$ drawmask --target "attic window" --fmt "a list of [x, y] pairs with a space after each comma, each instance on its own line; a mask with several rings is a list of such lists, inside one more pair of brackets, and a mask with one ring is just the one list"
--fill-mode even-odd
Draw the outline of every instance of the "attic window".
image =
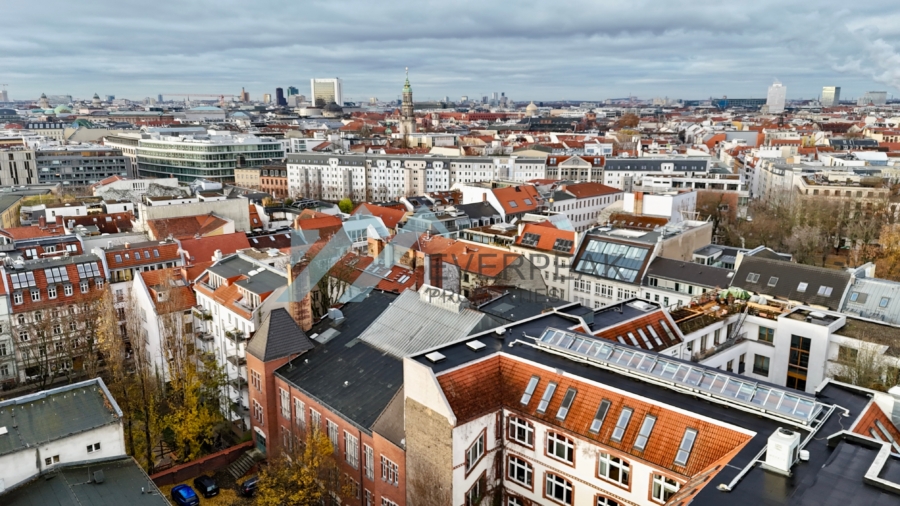
[[621, 412], [612, 435], [611, 440], [615, 442], [621, 442], [630, 421], [633, 411], [631, 408], [625, 407]]
[[857, 302], [858, 299], [860, 294], [859, 292], [852, 292], [849, 301], [852, 302]]
[[141, 258], [141, 256], [139, 251], [135, 251], [134, 254], [135, 260], [140, 260]]
[[523, 199], [523, 202], [527, 205], [531, 205], [533, 204], [531, 200], [532, 199], [525, 198], [527, 199]]
[[566, 252], [570, 252], [573, 244], [573, 240], [563, 239], [556, 239], [552, 248], [555, 251]]
[[555, 382], [550, 382], [546, 387], [540, 402], [537, 409], [537, 413], [543, 413], [545, 412], [554, 393], [557, 385]]
[[577, 390], [574, 388], [569, 388], [567, 391], [561, 404], [556, 417], [560, 420], [565, 420], [568, 412], [574, 400]]
[[767, 285], [770, 287], [774, 287], [776, 286], [779, 279], [778, 277], [773, 276], [769, 278]]
[[818, 290], [817, 295], [822, 296], [828, 297], [832, 295], [833, 287], [821, 285]]
[[529, 403], [532, 396], [539, 382], [540, 377], [536, 376], [532, 376], [530, 380], [520, 401], [521, 404], [526, 405]]
[[509, 201], [508, 203], [510, 208], [517, 208], [518, 206], [517, 202], [513, 201]]
[[750, 272], [752, 273], [749, 273], [746, 279], [746, 281], [750, 283], [754, 283], [758, 282], [760, 276], [761, 275], [756, 273]]
[[885, 308], [887, 307], [890, 300], [890, 298], [886, 297], [882, 297], [879, 303], [879, 307], [881, 308]]
[[600, 430], [611, 405], [611, 401], [603, 399], [601, 402], [589, 429], [590, 432], [597, 434]]
[[115, 259], [117, 263], [121, 263], [122, 261], [122, 259], [121, 255], [117, 254], [116, 256], [115, 254]]
[[160, 256], [158, 249], [153, 249], [154, 257], [159, 258]]
[[650, 435], [655, 424], [656, 418], [648, 414], [644, 419], [637, 437], [634, 444], [634, 448], [643, 451], [645, 448]]
[[539, 240], [540, 236], [536, 234], [532, 233], [525, 233], [522, 238], [521, 243], [523, 245], [532, 247], [536, 246]]
[[800, 293], [805, 293], [806, 290], [808, 286], [808, 283], [804, 282], [800, 282], [796, 290]]
[[685, 432], [678, 449], [674, 463], [678, 466], [685, 466], [689, 457], [698, 432], [694, 429], [688, 428]]

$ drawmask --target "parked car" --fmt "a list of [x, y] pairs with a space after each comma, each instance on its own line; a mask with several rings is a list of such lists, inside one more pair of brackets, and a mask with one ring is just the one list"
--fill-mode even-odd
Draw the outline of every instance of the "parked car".
[[177, 506], [196, 506], [200, 504], [200, 501], [198, 496], [190, 486], [182, 484], [174, 487], [171, 491], [171, 497]]
[[256, 494], [259, 480], [258, 476], [252, 476], [243, 482], [240, 486], [240, 492], [242, 496], [247, 497], [251, 497]]
[[215, 481], [212, 477], [202, 475], [196, 478], [195, 477], [193, 484], [197, 491], [205, 498], [211, 498], [219, 494], [219, 488]]

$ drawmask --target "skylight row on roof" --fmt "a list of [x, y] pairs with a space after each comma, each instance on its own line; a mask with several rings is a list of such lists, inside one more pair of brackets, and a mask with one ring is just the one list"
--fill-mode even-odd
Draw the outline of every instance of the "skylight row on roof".
[[636, 374], [671, 383], [694, 390], [699, 390], [723, 399], [777, 414], [807, 424], [817, 415], [821, 408], [814, 398], [798, 393], [755, 383], [720, 371], [671, 359], [630, 347], [618, 345], [614, 343], [580, 336], [566, 331], [548, 328], [536, 344], [578, 355], [593, 362], [627, 369]]

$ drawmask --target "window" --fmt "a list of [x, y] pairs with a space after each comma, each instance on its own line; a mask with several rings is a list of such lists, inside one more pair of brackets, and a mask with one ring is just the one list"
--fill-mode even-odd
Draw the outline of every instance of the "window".
[[514, 496], [509, 495], [507, 498], [506, 506], [524, 506], [524, 504], [521, 498]]
[[99, 442], [89, 445], [87, 445], [87, 453], [92, 453], [100, 451], [100, 447], [101, 447]]
[[769, 367], [770, 361], [769, 357], [767, 357], [760, 355], [754, 355], [753, 373], [764, 376], [768, 376], [769, 372]]
[[509, 479], [510, 479], [526, 487], [531, 488], [533, 487], [533, 468], [531, 464], [524, 460], [516, 456], [510, 454], [508, 461], [508, 468], [507, 472]]
[[656, 418], [648, 414], [644, 419], [637, 437], [634, 444], [634, 448], [643, 451], [645, 448], [655, 423]]
[[64, 292], [65, 296], [72, 296], [73, 294], [73, 286], [70, 284], [65, 284], [64, 287]]
[[756, 273], [750, 272], [745, 280], [750, 283], [754, 283], [758, 282], [760, 276], [761, 275]]
[[338, 425], [330, 420], [326, 419], [326, 426], [329, 439], [331, 441], [334, 453], [338, 453], [339, 449], [338, 432]]
[[605, 453], [600, 453], [598, 460], [598, 476], [624, 487], [628, 487], [630, 482], [630, 464], [626, 461], [618, 457]]
[[529, 403], [539, 381], [539, 376], [532, 376], [520, 401], [521, 404], [526, 405]]
[[374, 480], [374, 452], [373, 448], [367, 445], [364, 445], [364, 471], [365, 477], [371, 480]]
[[833, 289], [832, 287], [822, 285], [824, 286], [820, 286], [818, 290], [817, 295], [827, 297], [831, 296]]
[[358, 438], [352, 435], [348, 432], [344, 430], [345, 454], [345, 461], [355, 469], [358, 469], [359, 461], [359, 447], [358, 449], [359, 442]]
[[313, 427], [317, 429], [321, 428], [321, 417], [320, 413], [312, 409], [310, 409], [310, 419]]
[[29, 336], [28, 332], [24, 330], [20, 330], [18, 335], [21, 342], [25, 342], [29, 341]]
[[770, 343], [774, 343], [774, 329], [764, 327], [760, 326], [758, 330], [758, 340]]
[[251, 371], [251, 384], [259, 391], [261, 391], [261, 377], [258, 371], [252, 370]]
[[679, 490], [680, 486], [676, 481], [661, 475], [654, 474], [652, 478], [652, 488], [651, 497], [655, 502], [665, 503]]
[[301, 426], [305, 425], [305, 403], [298, 398], [294, 398], [295, 422]]
[[14, 295], [14, 304], [19, 305], [23, 303], [23, 296], [22, 292], [15, 292]]
[[397, 486], [399, 482], [399, 469], [397, 465], [385, 457], [381, 455], [382, 480], [395, 486]]
[[44, 461], [46, 466], [49, 466], [53, 464], [58, 463], [60, 462], [60, 458], [58, 454], [54, 456], [45, 458]]
[[695, 429], [687, 428], [684, 434], [674, 461], [675, 465], [680, 466], [685, 466], [688, 460], [698, 433]]
[[101, 278], [97, 278], [95, 281], [96, 287], [98, 290], [103, 288], [104, 284], [104, 280]]
[[374, 496], [372, 492], [368, 490], [364, 490], [364, 501], [363, 506], [374, 506]]
[[574, 441], [560, 434], [553, 432], [547, 432], [547, 455], [570, 464], [574, 464]]
[[30, 292], [32, 302], [33, 301], [40, 301], [41, 299], [39, 290], [33, 288]]
[[808, 283], [804, 282], [800, 282], [797, 288], [797, 291], [800, 293], [805, 293], [808, 286]]
[[485, 433], [482, 432], [467, 450], [465, 458], [466, 470], [468, 472], [473, 468], [484, 455], [485, 445]]
[[620, 503], [611, 499], [605, 497], [599, 496], [597, 498], [596, 506], [620, 506]]
[[475, 482], [471, 488], [466, 493], [465, 502], [465, 506], [475, 506], [481, 504], [483, 498], [486, 492], [486, 475], [482, 474]]
[[537, 409], [537, 413], [543, 413], [545, 412], [554, 393], [556, 388], [557, 384], [553, 382], [549, 382], [545, 389], [540, 402]]
[[290, 420], [291, 411], [290, 408], [290, 401], [289, 392], [281, 388], [279, 388], [280, 397], [281, 413], [284, 418]]
[[879, 304], [879, 308], [885, 308], [888, 306], [890, 299], [891, 298], [886, 297], [882, 297], [880, 300]]
[[561, 404], [557, 414], [557, 419], [561, 420], [565, 420], [568, 412], [574, 400], [577, 390], [574, 388], [569, 388], [566, 393]]
[[263, 413], [263, 407], [259, 402], [254, 399], [253, 402], [253, 411], [255, 419], [259, 422], [259, 426], [264, 424]]
[[57, 297], [57, 288], [54, 286], [49, 286], [48, 289], [48, 298], [51, 299], [56, 299]]
[[768, 281], [767, 286], [771, 287], [775, 287], [777, 284], [779, 278], [774, 276], [771, 276]]
[[562, 504], [567, 505], [573, 504], [573, 488], [572, 483], [550, 472], [546, 473], [545, 488], [545, 496], [550, 499]]
[[89, 289], [89, 285], [87, 281], [81, 281], [80, 284], [80, 289], [81, 293], [87, 293]]
[[787, 387], [799, 390], [805, 390], [809, 360], [809, 355], [811, 344], [811, 339], [802, 336], [792, 335], [788, 366], [788, 371], [786, 385]]
[[394, 502], [386, 498], [382, 497], [381, 502], [381, 506], [399, 506]]
[[611, 440], [615, 442], [621, 442], [631, 418], [633, 411], [631, 408], [624, 407], [621, 412], [612, 435]]
[[532, 448], [534, 444], [534, 427], [526, 420], [512, 416], [510, 416], [508, 420], [508, 438], [521, 444]]

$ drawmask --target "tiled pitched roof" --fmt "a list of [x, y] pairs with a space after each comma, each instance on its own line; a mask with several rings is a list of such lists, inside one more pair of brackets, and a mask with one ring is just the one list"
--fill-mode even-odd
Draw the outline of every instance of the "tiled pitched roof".
[[196, 236], [205, 236], [210, 234], [227, 225], [226, 221], [212, 214], [207, 215], [191, 216], [170, 218], [153, 220], [148, 220], [147, 226], [153, 238], [160, 239], [166, 239], [171, 235], [172, 238], [179, 239], [192, 238]]
[[[158, 313], [162, 310], [169, 312], [187, 310], [193, 307], [197, 304], [194, 292], [189, 285], [189, 281], [185, 281], [179, 268], [170, 268], [148, 271], [144, 271], [140, 273], [144, 283], [149, 289]], [[157, 294], [165, 290], [161, 289], [163, 282], [179, 281], [182, 283], [177, 286], [170, 286], [168, 290], [169, 294], [166, 300], [169, 303], [163, 307], [160, 306], [167, 303], [158, 300]], [[177, 303], [177, 307], [173, 307], [173, 303]]]
[[[872, 437], [873, 432], [881, 441], [888, 441], [887, 435], [889, 436], [900, 445], [900, 431], [885, 413], [877, 403], [871, 402], [867, 410], [860, 415], [855, 424], [852, 431], [867, 437]], [[895, 453], [900, 453], [895, 449]]]
[[36, 226], [23, 226], [21, 227], [12, 227], [1, 230], [3, 234], [15, 240], [29, 239], [41, 237], [50, 237], [64, 235], [63, 227], [46, 227], [44, 228]]
[[492, 190], [495, 196], [503, 207], [506, 214], [513, 214], [535, 211], [540, 206], [540, 195], [534, 186], [530, 185], [521, 185], [515, 187], [499, 188]]
[[[560, 427], [569, 433], [684, 476], [691, 476], [706, 469], [726, 454], [742, 447], [752, 439], [750, 435], [724, 426], [713, 420], [687, 415], [668, 406], [625, 395], [619, 390], [608, 389], [530, 364], [506, 355], [500, 355], [440, 374], [437, 378], [451, 408], [461, 424], [502, 407], [551, 426]], [[675, 466], [674, 461], [681, 440], [687, 428], [695, 429], [698, 433], [686, 467]], [[644, 451], [635, 450], [634, 443], [646, 414], [656, 416], [656, 422]], [[620, 414], [625, 407], [633, 409], [632, 417], [620, 442], [613, 442], [611, 437]], [[589, 429], [600, 403], [604, 399], [610, 401], [611, 405], [598, 434], [590, 433]], [[556, 415], [568, 388], [575, 388], [577, 393], [565, 419], [561, 422]], [[558, 385], [544, 414], [536, 411], [547, 384], [552, 381]], [[540, 380], [529, 402], [524, 406], [519, 402], [532, 375]]]
[[442, 251], [441, 261], [458, 267], [465, 272], [473, 273], [489, 277], [495, 277], [501, 274], [503, 270], [517, 261], [521, 255], [507, 251], [482, 245], [460, 242], [455, 242]]
[[[627, 322], [594, 331], [593, 335], [612, 341], [649, 350], [658, 351], [666, 349], [681, 343], [683, 339], [680, 331], [673, 321], [669, 319], [664, 311], [658, 310]], [[672, 331], [672, 337], [667, 333], [666, 328]], [[656, 337], [663, 343], [661, 347], [657, 341]]]
[[180, 260], [181, 256], [177, 242], [168, 242], [164, 244], [156, 242], [144, 242], [146, 243], [129, 244], [111, 249], [104, 252], [109, 269], [114, 270], [138, 266], [155, 264]]
[[[417, 281], [416, 273], [409, 269], [399, 266], [394, 266], [391, 270], [375, 287], [379, 290], [394, 293], [399, 293], [403, 291], [414, 287]], [[405, 281], [400, 282], [405, 278]]]
[[116, 233], [129, 232], [133, 230], [133, 214], [130, 212], [122, 213], [94, 214], [83, 216], [67, 216], [62, 218], [67, 226], [73, 221], [75, 225], [90, 226], [97, 226], [101, 233], [108, 233], [112, 234]]
[[263, 320], [247, 346], [246, 351], [263, 362], [274, 360], [292, 355], [299, 354], [312, 349], [315, 345], [284, 308], [274, 308]]
[[[520, 236], [516, 240], [516, 245], [532, 248], [537, 250], [563, 254], [574, 255], [577, 246], [575, 241], [576, 235], [574, 231], [557, 229], [551, 225], [550, 226], [544, 225], [545, 221], [540, 223], [529, 223], [525, 225]], [[532, 244], [533, 236], [537, 236], [537, 241]], [[564, 247], [568, 244], [568, 248]]]
[[342, 227], [342, 223], [341, 218], [312, 210], [307, 209], [302, 211], [294, 221], [294, 228], [300, 230], [319, 230], [323, 234], [330, 234], [334, 233]]
[[565, 190], [571, 193], [578, 199], [609, 195], [615, 194], [624, 192], [622, 190], [615, 188], [596, 182], [583, 182], [585, 183], [570, 184], [565, 186]]
[[[98, 289], [91, 277], [80, 278], [78, 264], [94, 264], [101, 279], [105, 279], [104, 272], [98, 258], [94, 255], [69, 256], [62, 260], [46, 260], [26, 262], [26, 267], [22, 270], [13, 270], [7, 269], [6, 273], [8, 286], [13, 293], [18, 292], [23, 292], [23, 300], [22, 304], [16, 304], [12, 300], [10, 305], [13, 313], [23, 313], [45, 308], [66, 306], [76, 302], [86, 300], [102, 294], [102, 289]], [[73, 288], [73, 295], [67, 297], [62, 286], [67, 282], [49, 283], [44, 268], [59, 267], [64, 268], [70, 284]], [[34, 285], [17, 289], [13, 282], [13, 274], [27, 271], [32, 273], [34, 280]], [[57, 295], [56, 299], [50, 299], [47, 288], [52, 284], [57, 286]], [[32, 288], [40, 291], [40, 300], [33, 301], [29, 293]], [[89, 281], [88, 293], [82, 293], [80, 287], [80, 281]]]
[[223, 255], [228, 255], [236, 252], [239, 250], [252, 247], [244, 233], [236, 233], [211, 236], [196, 238], [187, 238], [180, 241], [181, 245], [181, 249], [187, 252], [187, 262], [210, 262], [216, 250], [221, 250]]
[[838, 310], [844, 293], [848, 287], [851, 277], [848, 272], [759, 257], [760, 256], [744, 256], [737, 271], [733, 277], [731, 285], [748, 291], [771, 296], [784, 300], [795, 300], [806, 304], [823, 306], [832, 310]]
[[396, 229], [398, 224], [405, 218], [407, 213], [399, 210], [366, 203], [362, 203], [353, 211], [352, 215], [363, 214], [367, 214], [381, 218], [385, 226], [390, 229]]

